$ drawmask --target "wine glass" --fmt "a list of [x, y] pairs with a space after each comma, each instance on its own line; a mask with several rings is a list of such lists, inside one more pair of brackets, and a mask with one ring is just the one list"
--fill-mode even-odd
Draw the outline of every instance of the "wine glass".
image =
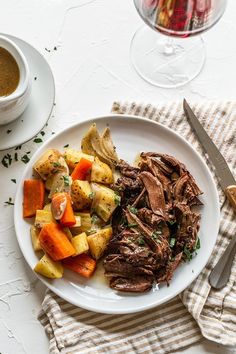
[[225, 11], [227, 0], [134, 0], [135, 6], [140, 16], [148, 26], [144, 26], [136, 31], [131, 44], [131, 60], [138, 74], [147, 81], [157, 86], [167, 88], [179, 87], [187, 83], [197, 76], [201, 71], [204, 65], [206, 55], [204, 42], [201, 36], [195, 36], [207, 30], [217, 23]]

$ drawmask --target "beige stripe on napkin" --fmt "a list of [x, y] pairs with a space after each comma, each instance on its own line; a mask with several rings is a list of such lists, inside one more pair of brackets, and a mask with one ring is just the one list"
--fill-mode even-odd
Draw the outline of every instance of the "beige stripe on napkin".
[[[236, 260], [234, 262], [230, 278], [226, 287], [220, 291], [213, 291], [208, 283], [207, 279], [211, 269], [217, 261], [230, 240], [236, 233], [235, 215], [225, 198], [216, 180], [219, 192], [221, 204], [221, 224], [218, 239], [212, 255], [206, 267], [194, 282], [180, 295], [160, 307], [137, 314], [123, 315], [107, 315], [94, 313], [74, 306], [66, 302], [50, 291], [47, 291], [39, 318], [50, 339], [50, 353], [80, 354], [91, 353], [98, 354], [109, 353], [143, 353], [172, 353], [196, 342], [204, 337], [225, 345], [236, 345]], [[225, 157], [232, 171], [235, 171], [236, 163], [235, 153], [236, 149], [236, 104], [228, 102], [220, 103], [195, 104], [193, 108], [205, 128]], [[158, 106], [114, 103], [112, 110], [115, 113], [139, 115], [162, 123], [178, 132], [188, 140], [204, 157], [208, 165], [212, 169], [199, 144], [186, 121], [182, 109], [182, 104], [172, 103]]]

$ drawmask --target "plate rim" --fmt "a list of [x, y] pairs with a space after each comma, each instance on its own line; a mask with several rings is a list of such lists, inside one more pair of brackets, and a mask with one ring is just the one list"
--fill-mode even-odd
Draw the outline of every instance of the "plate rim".
[[127, 314], [143, 312], [152, 308], [155, 308], [169, 301], [186, 289], [198, 276], [206, 266], [214, 249], [219, 231], [220, 221], [220, 207], [219, 194], [212, 174], [209, 168], [203, 158], [198, 151], [193, 148], [190, 143], [177, 132], [161, 123], [138, 115], [118, 114], [111, 113], [111, 114], [96, 117], [82, 120], [64, 128], [49, 138], [36, 150], [31, 158], [31, 161], [44, 150], [46, 145], [50, 144], [50, 142], [62, 135], [66, 134], [68, 131], [85, 123], [88, 125], [99, 120], [120, 118], [125, 119], [138, 120], [150, 123], [151, 124], [158, 125], [175, 135], [197, 155], [201, 162], [204, 166], [211, 181], [216, 201], [216, 216], [215, 221], [217, 233], [210, 253], [202, 267], [194, 273], [193, 277], [180, 289], [166, 296], [157, 303], [146, 304], [141, 306], [137, 309], [134, 308], [126, 310], [119, 310], [118, 307], [116, 311], [107, 309], [98, 310], [95, 306], [87, 306], [83, 304], [82, 306], [77, 302], [70, 298], [52, 284], [47, 281], [44, 277], [33, 271], [27, 259], [27, 256], [23, 250], [23, 246], [21, 243], [21, 239], [20, 232], [16, 229], [17, 219], [19, 215], [19, 211], [17, 211], [17, 205], [21, 205], [23, 203], [19, 199], [25, 176], [29, 169], [29, 164], [24, 170], [16, 191], [14, 210], [14, 224], [17, 241], [26, 262], [29, 267], [33, 272], [44, 284], [48, 288], [57, 295], [71, 304], [96, 313], [111, 314]]
[[[14, 148], [19, 145], [25, 144], [35, 137], [45, 126], [49, 120], [52, 114], [54, 106], [56, 94], [56, 90], [55, 81], [52, 69], [49, 63], [43, 55], [43, 54], [39, 52], [40, 51], [33, 46], [33, 45], [21, 38], [7, 33], [0, 32], [0, 35], [4, 36], [14, 41], [18, 41], [23, 42], [24, 46], [25, 44], [27, 45], [37, 52], [37, 55], [41, 57], [47, 65], [50, 73], [51, 79], [53, 86], [53, 103], [51, 107], [50, 111], [42, 127], [34, 134], [31, 137], [16, 144], [10, 145], [8, 147], [4, 147], [4, 148], [0, 147], [0, 152]], [[24, 111], [16, 120], [7, 124], [0, 126], [6, 128], [10, 125], [17, 121], [24, 115]], [[20, 48], [22, 51], [24, 55], [25, 55], [24, 51]]]

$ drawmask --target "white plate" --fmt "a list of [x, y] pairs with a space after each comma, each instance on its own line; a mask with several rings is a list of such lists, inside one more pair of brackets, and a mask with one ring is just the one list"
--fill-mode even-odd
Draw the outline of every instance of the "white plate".
[[[49, 65], [44, 57], [33, 47], [31, 45], [20, 39], [10, 35], [2, 34], [13, 41], [23, 52], [27, 60], [29, 66], [30, 74], [32, 78], [32, 90], [29, 105], [20, 117], [13, 122], [0, 127], [0, 150], [8, 149], [20, 145], [34, 137], [45, 125], [51, 113], [55, 98], [55, 88], [53, 75]], [[10, 130], [9, 134], [6, 133]]]
[[22, 216], [23, 180], [32, 176], [32, 166], [45, 149], [54, 148], [62, 150], [63, 146], [69, 143], [72, 148], [80, 149], [80, 140], [92, 122], [96, 122], [98, 128], [101, 132], [106, 125], [110, 126], [113, 138], [119, 157], [132, 163], [139, 151], [158, 151], [173, 155], [185, 164], [196, 179], [197, 183], [204, 192], [202, 199], [204, 205], [201, 211], [202, 215], [200, 232], [201, 246], [199, 253], [191, 262], [181, 265], [175, 273], [169, 287], [163, 285], [159, 288], [144, 294], [130, 295], [119, 293], [109, 288], [102, 274], [102, 266], [90, 280], [84, 280], [75, 273], [67, 271], [62, 279], [56, 280], [49, 280], [38, 275], [45, 285], [61, 297], [73, 304], [96, 312], [120, 314], [142, 311], [156, 306], [169, 300], [182, 291], [193, 281], [205, 266], [212, 252], [218, 232], [220, 211], [217, 191], [212, 177], [208, 168], [203, 160], [193, 148], [182, 138], [171, 130], [157, 123], [134, 116], [110, 115], [110, 116], [93, 119], [75, 125], [54, 136], [43, 145], [33, 156], [24, 173], [16, 195], [14, 214], [16, 233], [20, 247], [29, 266], [33, 269], [38, 259], [32, 248], [30, 237], [30, 230], [31, 221], [24, 220]]

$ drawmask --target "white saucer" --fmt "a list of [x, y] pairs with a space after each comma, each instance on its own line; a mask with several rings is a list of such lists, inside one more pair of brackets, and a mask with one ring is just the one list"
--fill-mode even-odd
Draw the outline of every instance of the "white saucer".
[[53, 75], [50, 66], [41, 54], [33, 47], [31, 45], [20, 39], [10, 35], [2, 34], [16, 43], [22, 51], [27, 59], [32, 79], [32, 91], [29, 105], [21, 116], [15, 121], [6, 125], [0, 126], [0, 150], [8, 149], [20, 145], [34, 137], [43, 127], [49, 118], [53, 107], [55, 96], [55, 87]]

